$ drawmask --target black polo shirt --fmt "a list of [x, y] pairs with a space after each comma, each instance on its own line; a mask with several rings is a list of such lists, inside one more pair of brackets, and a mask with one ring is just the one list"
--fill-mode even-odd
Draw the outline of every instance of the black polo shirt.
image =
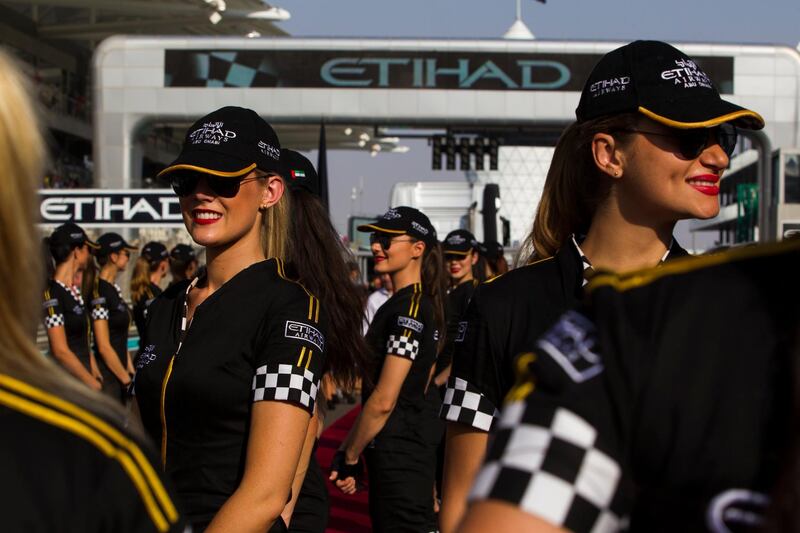
[[184, 532], [183, 522], [150, 449], [140, 443], [118, 424], [88, 412], [83, 408], [43, 390], [5, 374], [0, 374], [0, 460], [0, 513], [3, 532], [66, 532], [83, 533], [112, 531], [122, 533]]
[[662, 267], [626, 275], [597, 275], [589, 285], [589, 307], [567, 313], [537, 341], [535, 351], [518, 359], [519, 381], [510, 393], [485, 464], [474, 485], [473, 499], [491, 498], [507, 501], [558, 526], [574, 531], [615, 530], [628, 522], [632, 531], [751, 531], [761, 518], [779, 474], [797, 475], [782, 464], [797, 414], [792, 412], [792, 388], [800, 319], [800, 288], [791, 283], [800, 267], [800, 242], [792, 242], [675, 261]]
[[77, 288], [70, 288], [55, 280], [50, 279], [47, 283], [44, 293], [43, 310], [44, 324], [46, 329], [62, 326], [65, 331], [68, 346], [87, 370], [90, 369], [90, 322], [84, 304], [83, 298]]
[[[448, 421], [461, 423], [483, 431], [489, 431], [498, 413], [497, 409], [514, 382], [513, 361], [517, 354], [531, 350], [539, 336], [559, 318], [564, 311], [576, 307], [581, 301], [586, 280], [592, 273], [591, 265], [581, 250], [576, 240], [572, 237], [571, 242], [561, 248], [554, 256], [511, 271], [479, 286], [473, 296], [456, 338], [453, 365], [440, 415]], [[662, 260], [681, 257], [687, 254], [674, 239]]]
[[230, 279], [196, 308], [192, 321], [183, 335], [186, 295], [198, 281], [180, 283], [168, 289], [150, 305], [142, 352], [136, 362], [135, 392], [146, 430], [161, 447], [162, 458], [191, 523], [209, 522], [239, 485], [246, 456], [252, 403], [263, 400], [291, 402], [312, 414], [319, 381], [324, 367], [325, 319], [318, 300], [300, 285], [285, 279], [282, 262], [273, 259], [254, 264]]
[[429, 298], [423, 291], [420, 283], [414, 283], [396, 292], [377, 311], [365, 337], [372, 355], [371, 366], [372, 382], [364, 384], [362, 401], [366, 402], [379, 378], [386, 356], [394, 356], [410, 359], [412, 365], [400, 391], [396, 406], [375, 442], [378, 446], [381, 441], [393, 437], [409, 437], [408, 423], [422, 424], [426, 417], [420, 418], [420, 413], [432, 412], [434, 417], [440, 403], [435, 387], [428, 387], [431, 370], [436, 361], [438, 336], [433, 306]]
[[133, 318], [140, 337], [140, 351], [143, 347], [141, 339], [145, 331], [148, 309], [150, 305], [162, 292], [161, 288], [157, 285], [151, 282], [142, 297], [133, 302]]
[[[118, 286], [98, 277], [96, 280], [92, 295], [90, 317], [94, 320], [104, 320], [108, 322], [110, 343], [120, 360], [121, 365], [125, 368], [127, 364], [128, 338], [128, 332], [131, 320], [131, 311], [122, 296], [121, 290]], [[113, 376], [104, 363], [101, 367], [107, 378]], [[95, 344], [95, 352], [99, 357], [99, 352]]]
[[459, 325], [466, 312], [467, 308], [475, 289], [478, 285], [478, 281], [473, 279], [464, 282], [451, 289], [448, 293], [445, 302], [446, 323], [447, 325], [446, 331], [445, 344], [437, 360], [437, 374], [451, 364], [455, 340], [458, 336], [459, 330]]

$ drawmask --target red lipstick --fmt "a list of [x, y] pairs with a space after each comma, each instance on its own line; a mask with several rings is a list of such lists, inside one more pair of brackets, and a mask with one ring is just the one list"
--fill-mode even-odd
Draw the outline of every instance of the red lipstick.
[[702, 174], [687, 179], [686, 182], [701, 193], [711, 196], [717, 196], [719, 193], [719, 187], [718, 183], [720, 179], [719, 175], [711, 174]]
[[192, 219], [193, 223], [200, 225], [208, 225], [213, 224], [221, 220], [222, 216], [221, 214], [215, 211], [204, 209], [194, 209], [192, 212]]

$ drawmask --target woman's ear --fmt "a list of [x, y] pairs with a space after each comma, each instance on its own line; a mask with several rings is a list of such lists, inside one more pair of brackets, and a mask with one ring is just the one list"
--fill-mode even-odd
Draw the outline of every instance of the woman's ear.
[[471, 254], [471, 259], [470, 264], [474, 266], [478, 261], [479, 255], [474, 251], [472, 251]]
[[423, 241], [417, 241], [412, 244], [411, 252], [412, 250], [412, 258], [423, 257], [426, 246]]
[[620, 147], [618, 141], [611, 135], [607, 133], [596, 133], [592, 140], [592, 152], [595, 164], [601, 172], [613, 178], [618, 178], [622, 176], [623, 171], [621, 154], [619, 150]]
[[282, 197], [285, 191], [285, 185], [283, 179], [277, 175], [273, 174], [267, 176], [264, 188], [262, 194], [260, 208], [268, 208], [276, 204]]

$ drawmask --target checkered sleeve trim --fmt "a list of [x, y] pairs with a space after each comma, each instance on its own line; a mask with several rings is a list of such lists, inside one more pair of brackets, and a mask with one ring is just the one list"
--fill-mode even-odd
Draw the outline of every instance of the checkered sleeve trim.
[[45, 317], [44, 323], [46, 328], [49, 329], [56, 327], [65, 325], [64, 315], [60, 313], [51, 315]]
[[269, 400], [293, 402], [302, 405], [308, 412], [313, 413], [319, 381], [310, 370], [289, 364], [268, 364], [257, 368], [253, 380], [253, 402]]
[[411, 340], [410, 337], [402, 335], [398, 336], [394, 335], [390, 335], [387, 344], [387, 354], [407, 358], [413, 361], [416, 357], [419, 351], [419, 340]]
[[454, 376], [449, 376], [445, 394], [440, 412], [440, 417], [448, 421], [461, 423], [486, 432], [490, 431], [495, 420], [498, 416], [499, 412], [491, 401], [475, 387], [465, 380]]
[[95, 306], [92, 310], [91, 315], [92, 320], [109, 320], [109, 311], [104, 307], [99, 306]]
[[627, 524], [620, 494], [621, 468], [617, 461], [596, 447], [597, 430], [584, 419], [564, 408], [529, 409], [524, 401], [507, 404], [498, 423], [498, 430], [486, 461], [475, 481], [469, 500], [495, 499], [509, 502], [524, 511], [565, 529], [578, 532], [609, 532], [624, 529]]

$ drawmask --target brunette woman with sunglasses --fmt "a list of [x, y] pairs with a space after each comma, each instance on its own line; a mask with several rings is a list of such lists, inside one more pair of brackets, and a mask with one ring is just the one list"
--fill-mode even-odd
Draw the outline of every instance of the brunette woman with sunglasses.
[[[518, 354], [530, 351], [537, 338], [565, 311], [580, 303], [584, 286], [596, 270], [626, 271], [655, 266], [666, 260], [687, 255], [672, 236], [675, 225], [681, 219], [714, 217], [719, 211], [719, 182], [736, 145], [736, 127], [759, 129], [764, 124], [759, 114], [722, 100], [707, 75], [691, 58], [664, 42], [637, 41], [606, 54], [595, 67], [584, 87], [576, 114], [578, 120], [565, 130], [556, 147], [532, 229], [521, 254], [530, 263], [479, 287], [467, 313], [467, 327], [463, 342], [457, 343], [453, 369], [441, 414], [448, 423], [441, 527], [444, 533], [453, 532], [465, 508], [467, 494], [479, 466], [501, 402], [514, 382], [513, 361]], [[563, 360], [565, 380], [579, 379], [582, 361]]]
[[115, 283], [119, 273], [125, 270], [130, 258], [130, 253], [137, 249], [129, 245], [118, 233], [105, 233], [98, 238], [99, 249], [96, 253], [96, 259], [100, 266], [100, 273], [94, 280], [90, 305], [95, 352], [100, 361], [100, 366], [103, 377], [103, 391], [118, 401], [124, 401], [134, 372], [131, 358], [128, 351], [128, 333], [132, 317], [131, 310], [122, 295], [122, 289]]
[[374, 223], [359, 226], [358, 230], [372, 232], [370, 242], [377, 272], [390, 274], [395, 292], [379, 309], [371, 322], [366, 338], [372, 352], [372, 378], [364, 385], [362, 411], [334, 459], [331, 478], [344, 493], [351, 494], [357, 490], [361, 474], [359, 457], [365, 453], [369, 477], [369, 507], [373, 530], [380, 533], [395, 531], [427, 532], [436, 530], [434, 507], [434, 485], [437, 447], [442, 437], [442, 424], [437, 415], [440, 399], [438, 391], [432, 382], [437, 354], [444, 339], [444, 309], [445, 285], [441, 252], [434, 229], [427, 216], [413, 208], [402, 206], [391, 209]]
[[91, 259], [90, 249], [97, 248], [97, 244], [89, 240], [83, 229], [73, 223], [65, 223], [57, 228], [46, 241], [55, 265], [55, 271], [44, 290], [43, 317], [51, 354], [68, 372], [94, 390], [100, 390], [102, 385], [102, 377], [90, 345], [90, 325], [88, 313], [80, 290], [74, 283], [76, 273], [84, 269]]
[[149, 307], [142, 352], [138, 359], [134, 391], [144, 426], [160, 447], [162, 467], [172, 477], [194, 531], [285, 531], [283, 514], [302, 459], [309, 456], [315, 434], [309, 430], [321, 375], [328, 370], [342, 383], [351, 383], [362, 367], [361, 302], [353, 292], [349, 292], [343, 248], [320, 201], [287, 187], [277, 134], [254, 110], [226, 106], [205, 116], [189, 127], [180, 156], [159, 175], [168, 178], [179, 199], [185, 225], [195, 243], [205, 247], [207, 266], [204, 276], [169, 287]]

